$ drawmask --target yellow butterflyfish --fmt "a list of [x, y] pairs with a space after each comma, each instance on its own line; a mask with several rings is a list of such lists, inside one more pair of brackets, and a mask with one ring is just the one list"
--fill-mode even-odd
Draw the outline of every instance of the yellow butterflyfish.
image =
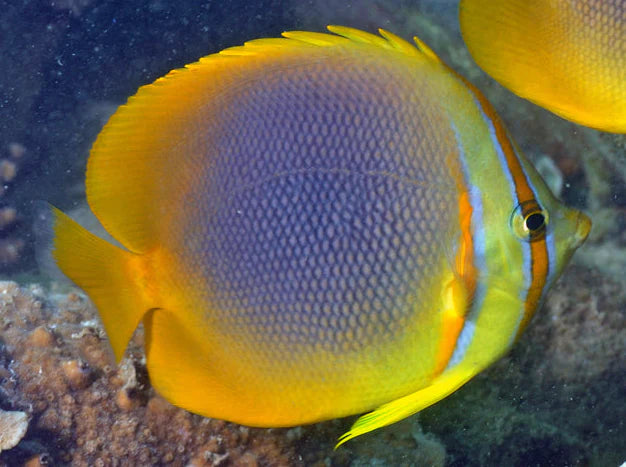
[[113, 115], [94, 143], [87, 166], [86, 185], [88, 204], [109, 233], [124, 247], [117, 247], [91, 234], [55, 209], [53, 254], [59, 266], [95, 302], [118, 361], [137, 325], [143, 321], [147, 367], [153, 387], [173, 404], [202, 415], [260, 427], [292, 426], [366, 412], [340, 442], [407, 417], [449, 395], [510, 348], [591, 226], [588, 217], [559, 203], [514, 143], [484, 96], [447, 67], [423, 42], [416, 40], [417, 47], [382, 29], [379, 36], [346, 27], [329, 26], [330, 34], [295, 31], [276, 39], [260, 39], [206, 57], [145, 86]]
[[460, 20], [462, 34], [470, 52], [480, 67], [496, 80], [515, 93], [573, 122], [609, 132], [626, 133], [626, 0], [460, 0]]

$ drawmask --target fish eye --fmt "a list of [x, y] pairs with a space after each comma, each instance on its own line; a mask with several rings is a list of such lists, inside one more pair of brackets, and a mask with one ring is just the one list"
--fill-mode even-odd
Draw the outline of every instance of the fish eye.
[[541, 239], [545, 234], [548, 223], [548, 212], [540, 206], [535, 200], [530, 200], [519, 204], [512, 213], [510, 222], [512, 230], [520, 239], [528, 241], [535, 241]]
[[525, 225], [525, 230], [528, 230], [530, 232], [536, 232], [545, 227], [545, 216], [540, 212], [533, 212], [525, 217], [524, 221]]

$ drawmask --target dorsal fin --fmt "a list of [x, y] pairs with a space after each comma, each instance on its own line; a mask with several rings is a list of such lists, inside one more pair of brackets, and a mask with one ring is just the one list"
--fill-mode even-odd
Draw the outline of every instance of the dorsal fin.
[[396, 35], [383, 29], [378, 29], [379, 35], [372, 34], [358, 29], [343, 26], [329, 25], [328, 30], [334, 34], [321, 33], [304, 31], [291, 31], [283, 33], [284, 37], [306, 43], [325, 47], [339, 45], [344, 45], [348, 42], [368, 44], [385, 49], [398, 51], [410, 56], [420, 57], [422, 54], [433, 61], [440, 62], [440, 60], [434, 52], [422, 41], [418, 38], [414, 36], [415, 46]]

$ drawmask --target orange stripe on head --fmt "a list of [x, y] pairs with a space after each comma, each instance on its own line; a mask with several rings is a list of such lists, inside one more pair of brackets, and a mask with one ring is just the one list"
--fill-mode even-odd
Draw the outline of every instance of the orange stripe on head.
[[544, 238], [530, 243], [531, 253], [531, 273], [532, 281], [526, 297], [524, 308], [524, 313], [517, 330], [516, 338], [517, 340], [528, 324], [534, 313], [542, 297], [549, 271], [549, 263], [545, 236]]
[[[494, 144], [498, 144], [503, 160], [503, 170], [508, 171], [508, 178], [511, 182], [514, 194], [518, 204], [523, 207], [528, 204], [538, 205], [537, 197], [512, 143], [497, 113], [481, 92], [464, 78], [457, 74], [474, 95], [486, 118], [492, 126], [495, 139]], [[524, 303], [523, 315], [521, 317], [515, 337], [517, 339], [528, 323], [542, 298], [549, 276], [550, 259], [545, 235], [530, 242], [529, 246], [530, 252], [530, 260], [526, 266], [530, 275]]]
[[515, 189], [518, 199], [520, 203], [528, 200], [535, 199], [535, 195], [529, 184], [526, 176], [519, 160], [516, 155], [511, 142], [498, 114], [483, 94], [472, 84], [466, 79], [457, 73], [455, 74], [470, 90], [477, 100], [480, 107], [492, 124], [495, 131], [495, 136], [504, 154], [509, 171], [514, 181]]

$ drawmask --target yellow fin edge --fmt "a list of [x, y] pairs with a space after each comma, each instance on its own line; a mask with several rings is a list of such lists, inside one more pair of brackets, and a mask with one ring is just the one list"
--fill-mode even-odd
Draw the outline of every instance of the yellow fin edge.
[[336, 444], [335, 449], [354, 438], [382, 427], [395, 423], [416, 413], [430, 406], [454, 392], [472, 378], [478, 372], [473, 368], [468, 368], [461, 364], [461, 366], [453, 368], [439, 376], [428, 386], [418, 391], [383, 405], [375, 410], [360, 417], [352, 426], [349, 431], [342, 435]]

